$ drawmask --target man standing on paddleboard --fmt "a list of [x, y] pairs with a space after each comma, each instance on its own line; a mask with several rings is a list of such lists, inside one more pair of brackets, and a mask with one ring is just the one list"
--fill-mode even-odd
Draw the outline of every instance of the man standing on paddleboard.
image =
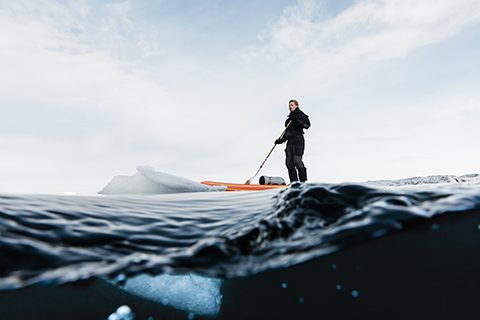
[[290, 182], [299, 181], [303, 182], [307, 181], [307, 173], [302, 158], [305, 146], [304, 133], [303, 129], [307, 129], [311, 126], [308, 116], [300, 110], [298, 101], [293, 99], [289, 101], [290, 112], [284, 126], [288, 126], [285, 133], [282, 138], [276, 140], [274, 144], [283, 144], [286, 140], [287, 144], [285, 149], [286, 155], [286, 164], [288, 171]]

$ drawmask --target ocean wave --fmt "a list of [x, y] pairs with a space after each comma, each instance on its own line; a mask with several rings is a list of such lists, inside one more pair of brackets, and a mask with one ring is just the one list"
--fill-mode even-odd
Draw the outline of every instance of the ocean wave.
[[380, 187], [369, 184], [333, 184], [295, 183], [285, 189], [257, 192], [206, 192], [174, 194], [96, 197], [33, 195], [0, 195], [0, 260], [0, 289], [13, 289], [36, 283], [56, 284], [87, 279], [92, 277], [113, 278], [120, 274], [128, 276], [145, 273], [155, 274], [168, 273], [178, 274], [192, 272], [201, 275], [224, 278], [243, 277], [276, 268], [287, 267], [374, 238], [405, 228], [411, 224], [448, 212], [464, 212], [480, 208], [480, 186], [476, 183], [459, 183], [407, 186], [400, 188]]

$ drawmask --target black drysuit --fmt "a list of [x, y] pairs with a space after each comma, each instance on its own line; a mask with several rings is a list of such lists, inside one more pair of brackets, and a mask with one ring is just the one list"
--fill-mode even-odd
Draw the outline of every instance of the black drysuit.
[[285, 135], [281, 138], [274, 142], [278, 144], [287, 141], [285, 152], [286, 152], [286, 164], [288, 171], [290, 182], [298, 181], [305, 182], [307, 179], [307, 173], [302, 158], [305, 146], [304, 133], [303, 129], [307, 129], [311, 126], [308, 116], [297, 107], [294, 111], [290, 113], [285, 123], [286, 127], [290, 121], [292, 121], [287, 129]]

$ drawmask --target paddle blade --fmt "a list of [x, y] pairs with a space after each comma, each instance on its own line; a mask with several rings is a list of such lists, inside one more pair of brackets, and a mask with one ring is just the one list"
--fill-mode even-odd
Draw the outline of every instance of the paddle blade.
[[248, 179], [245, 183], [245, 185], [247, 185], [251, 184], [251, 179]]

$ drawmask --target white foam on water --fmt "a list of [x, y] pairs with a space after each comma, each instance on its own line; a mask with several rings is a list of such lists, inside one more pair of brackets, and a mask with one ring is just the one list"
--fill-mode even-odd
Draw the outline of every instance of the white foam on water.
[[107, 195], [130, 194], [157, 194], [174, 193], [197, 192], [225, 191], [227, 187], [219, 186], [208, 186], [195, 181], [163, 172], [157, 171], [152, 167], [148, 166], [137, 166], [137, 173], [131, 176], [116, 176], [100, 191], [97, 193]]

